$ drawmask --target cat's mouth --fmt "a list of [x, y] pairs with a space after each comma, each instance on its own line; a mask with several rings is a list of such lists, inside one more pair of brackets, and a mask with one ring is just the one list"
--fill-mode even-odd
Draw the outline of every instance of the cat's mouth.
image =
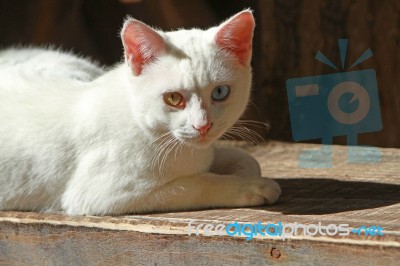
[[200, 136], [186, 137], [179, 137], [178, 139], [182, 142], [190, 146], [197, 148], [207, 148], [214, 140], [215, 139], [211, 136], [205, 135], [207, 136], [198, 135]]
[[197, 138], [189, 144], [197, 148], [206, 148], [210, 146], [213, 141], [214, 140], [206, 137], [201, 137]]
[[196, 141], [199, 143], [207, 143], [212, 141], [213, 139], [206, 136], [198, 136], [200, 137], [196, 138]]

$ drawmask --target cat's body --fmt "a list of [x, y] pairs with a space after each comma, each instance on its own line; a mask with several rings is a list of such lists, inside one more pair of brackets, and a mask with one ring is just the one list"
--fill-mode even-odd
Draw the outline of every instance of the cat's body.
[[[257, 162], [241, 150], [214, 146], [213, 142], [235, 123], [244, 110], [250, 93], [251, 73], [250, 65], [251, 43], [244, 47], [228, 47], [225, 42], [229, 39], [225, 32], [238, 30], [240, 37], [252, 40], [252, 14], [245, 10], [218, 27], [205, 31], [197, 30], [157, 33], [144, 24], [135, 20], [127, 21], [122, 32], [126, 61], [107, 72], [87, 61], [55, 51], [31, 50], [9, 50], [0, 54], [0, 155], [0, 210], [65, 211], [70, 214], [121, 214], [135, 212], [193, 209], [209, 207], [253, 206], [275, 201], [280, 193], [279, 186], [271, 180], [262, 177]], [[247, 23], [247, 30], [237, 23]], [[178, 95], [182, 101], [175, 105]]]
[[35, 77], [40, 77], [48, 79], [56, 79], [61, 80], [65, 79], [83, 81], [90, 81], [106, 72], [101, 67], [87, 59], [78, 57], [70, 53], [66, 53], [51, 47], [47, 48], [37, 48], [31, 47], [29, 48], [11, 48], [6, 50], [0, 51], [0, 69], [4, 69], [7, 68], [9, 72], [12, 68], [16, 72], [28, 74], [29, 72]]

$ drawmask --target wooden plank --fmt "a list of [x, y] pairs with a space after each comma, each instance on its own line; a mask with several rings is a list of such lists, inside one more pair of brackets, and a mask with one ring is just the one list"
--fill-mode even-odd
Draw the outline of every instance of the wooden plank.
[[[293, 265], [315, 264], [320, 265], [395, 265], [399, 255], [399, 250], [393, 247], [375, 246], [359, 246], [348, 244], [337, 245], [329, 243], [318, 243], [308, 240], [291, 240], [283, 241], [267, 239], [248, 242], [243, 239], [224, 237], [197, 237], [156, 234], [146, 234], [133, 231], [115, 231], [95, 228], [83, 227], [53, 226], [46, 224], [21, 224], [17, 226], [13, 224], [1, 223], [1, 254], [0, 263], [10, 265], [59, 265], [157, 265], [267, 265], [276, 262]], [[4, 242], [5, 232], [8, 232], [8, 239]]]
[[[215, 265], [271, 264], [279, 261], [284, 264], [323, 264], [334, 265], [341, 264], [356, 265], [395, 265], [400, 258], [400, 149], [381, 149], [382, 159], [380, 163], [359, 165], [346, 163], [346, 147], [334, 145], [334, 163], [331, 169], [304, 169], [298, 167], [298, 155], [302, 150], [319, 148], [319, 145], [272, 142], [266, 145], [255, 146], [240, 144], [258, 159], [262, 167], [263, 175], [274, 178], [281, 184], [283, 191], [282, 197], [275, 205], [255, 208], [221, 209], [140, 215], [133, 215], [118, 217], [66, 216], [61, 213], [53, 214], [22, 212], [0, 212], [0, 264], [75, 264], [79, 265], [96, 264], [171, 264], [182, 265], [186, 264]], [[256, 236], [250, 241], [246, 241], [243, 237], [188, 235], [188, 224], [191, 220], [194, 227], [201, 223], [219, 224], [237, 221], [241, 223], [274, 223], [333, 224], [347, 223], [352, 228], [363, 226], [382, 226], [384, 236], [371, 236], [351, 234], [347, 236], [289, 236], [283, 241], [280, 237], [266, 236]]]

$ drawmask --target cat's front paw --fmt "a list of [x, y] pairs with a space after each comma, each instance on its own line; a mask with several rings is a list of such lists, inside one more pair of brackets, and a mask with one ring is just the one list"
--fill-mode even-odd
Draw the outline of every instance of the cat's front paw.
[[238, 204], [241, 206], [259, 206], [267, 204], [272, 204], [277, 201], [281, 193], [281, 189], [278, 183], [274, 180], [262, 177], [256, 178], [251, 178], [246, 181], [247, 185], [243, 186], [240, 195], [238, 199]]

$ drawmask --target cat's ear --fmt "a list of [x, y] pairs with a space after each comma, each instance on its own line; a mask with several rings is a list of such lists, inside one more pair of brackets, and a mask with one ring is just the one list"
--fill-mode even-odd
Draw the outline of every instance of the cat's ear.
[[133, 74], [137, 76], [141, 74], [144, 67], [152, 62], [157, 59], [158, 56], [165, 52], [165, 43], [163, 38], [153, 29], [149, 26], [137, 20], [131, 18], [126, 20], [122, 29], [121, 34], [121, 38], [123, 43], [125, 55], [125, 59], [129, 66], [131, 67]]
[[217, 34], [215, 36], [215, 42], [219, 48], [232, 54], [238, 59], [240, 63], [245, 65], [250, 63], [252, 48], [253, 30], [254, 32], [255, 23], [254, 18], [251, 11], [246, 10], [241, 12], [240, 12], [221, 24], [218, 28]]

